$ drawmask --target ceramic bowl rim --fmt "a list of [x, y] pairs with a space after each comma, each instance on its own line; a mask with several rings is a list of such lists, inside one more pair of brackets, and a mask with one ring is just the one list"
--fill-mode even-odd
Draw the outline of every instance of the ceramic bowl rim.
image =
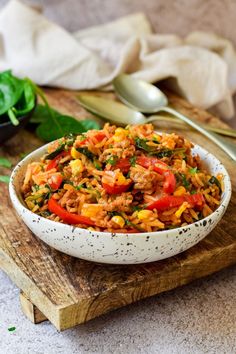
[[[220, 165], [223, 170], [224, 176], [224, 194], [220, 204], [214, 212], [206, 217], [188, 225], [175, 228], [158, 231], [147, 232], [127, 233], [120, 233], [104, 231], [93, 231], [101, 235], [116, 235], [120, 236], [125, 235], [130, 235], [134, 236], [137, 235], [140, 237], [154, 236], [162, 235], [168, 232], [170, 236], [175, 233], [183, 230], [187, 228], [194, 228], [196, 224], [203, 223], [204, 221], [208, 222], [212, 218], [218, 214], [219, 212], [224, 213], [229, 203], [231, 197], [232, 191], [232, 187], [230, 177], [225, 167], [222, 162], [211, 153], [197, 144], [194, 144], [193, 148], [195, 147], [200, 148], [204, 155], [209, 157], [214, 160]], [[83, 231], [89, 232], [89, 230], [85, 228], [76, 227], [72, 225], [66, 224], [51, 220], [34, 213], [25, 206], [21, 201], [18, 196], [19, 191], [16, 191], [14, 184], [15, 179], [19, 170], [26, 164], [28, 160], [32, 160], [34, 156], [39, 154], [41, 151], [45, 151], [46, 147], [52, 143], [52, 142], [45, 144], [33, 151], [29, 154], [16, 165], [11, 174], [10, 178], [9, 187], [9, 191], [13, 206], [16, 204], [23, 210], [33, 216], [37, 216], [41, 222], [48, 222], [57, 227], [62, 227], [66, 230], [71, 231], [75, 229], [79, 231]]]

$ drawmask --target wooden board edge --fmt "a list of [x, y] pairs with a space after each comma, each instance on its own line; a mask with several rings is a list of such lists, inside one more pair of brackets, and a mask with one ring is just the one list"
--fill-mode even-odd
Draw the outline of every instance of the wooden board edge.
[[27, 295], [24, 294], [23, 291], [20, 291], [20, 295], [19, 297], [22, 311], [25, 315], [32, 323], [37, 324], [38, 324], [47, 320], [47, 317], [31, 302]]
[[[77, 304], [75, 304], [59, 309], [59, 330], [62, 331], [86, 322], [101, 315], [138, 301], [173, 289], [179, 286], [183, 286], [191, 282], [200, 278], [206, 277], [227, 267], [234, 265], [236, 262], [236, 245], [230, 245], [222, 250], [220, 248], [207, 257], [205, 256], [200, 258], [198, 264], [196, 264], [196, 270], [193, 274], [191, 267], [188, 267], [188, 263], [180, 263], [180, 267], [176, 269], [175, 276], [173, 279], [173, 269], [170, 267], [169, 274], [166, 273], [164, 278], [157, 279], [155, 274], [150, 274], [150, 277], [145, 282], [142, 280], [131, 283], [127, 285], [116, 287], [108, 291], [84, 300]], [[111, 302], [111, 298], [117, 300], [117, 303]], [[176, 283], [174, 279], [179, 279]], [[169, 281], [165, 281], [167, 277]], [[184, 272], [184, 278], [183, 275], [183, 268]]]
[[174, 270], [172, 266], [163, 276], [158, 279], [156, 274], [150, 274], [144, 282], [143, 278], [126, 284], [122, 284], [95, 296], [92, 296], [88, 299], [83, 299], [74, 304], [61, 306], [53, 304], [37, 287], [17, 265], [11, 258], [0, 249], [0, 267], [25, 294], [31, 303], [36, 306], [45, 317], [60, 331], [62, 331], [86, 322], [96, 317], [145, 298], [159, 294], [189, 283], [194, 280], [207, 276], [236, 263], [236, 244], [232, 244], [226, 247], [219, 247], [199, 258], [195, 265], [195, 273], [186, 258], [179, 262], [179, 267]]

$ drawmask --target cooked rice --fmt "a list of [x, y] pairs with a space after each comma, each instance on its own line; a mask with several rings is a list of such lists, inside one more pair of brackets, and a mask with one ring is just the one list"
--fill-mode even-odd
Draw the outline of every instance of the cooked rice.
[[[129, 126], [124, 129], [106, 124], [101, 131], [92, 130], [80, 135], [64, 137], [50, 144], [48, 148], [48, 154], [42, 157], [40, 161], [30, 163], [27, 168], [22, 189], [22, 194], [28, 208], [34, 212], [51, 220], [65, 222], [63, 214], [50, 209], [48, 204], [50, 199], [57, 201], [58, 205], [71, 214], [85, 217], [77, 223], [73, 222], [76, 226], [93, 230], [121, 233], [138, 232], [150, 232], [182, 226], [192, 223], [209, 215], [217, 208], [220, 203], [222, 187], [222, 176], [211, 176], [206, 170], [202, 168], [199, 156], [195, 156], [191, 153], [192, 143], [183, 137], [175, 134], [166, 134], [160, 135], [155, 132], [151, 124], [133, 126]], [[164, 206], [155, 206], [156, 201], [162, 202], [166, 197], [169, 202]], [[179, 200], [178, 205], [171, 205], [171, 200]]]

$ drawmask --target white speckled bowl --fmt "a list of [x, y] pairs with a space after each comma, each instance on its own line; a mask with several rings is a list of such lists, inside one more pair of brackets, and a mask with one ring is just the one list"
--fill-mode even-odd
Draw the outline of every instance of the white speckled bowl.
[[31, 162], [39, 159], [46, 152], [47, 144], [30, 154], [19, 163], [12, 172], [9, 188], [11, 200], [18, 214], [34, 234], [50, 246], [69, 255], [83, 259], [97, 262], [115, 264], [134, 264], [151, 262], [167, 258], [175, 255], [186, 250], [196, 244], [212, 231], [213, 229], [221, 219], [228, 205], [231, 195], [231, 184], [229, 176], [225, 168], [218, 159], [196, 144], [193, 149], [193, 153], [198, 153], [204, 163], [212, 174], [222, 173], [224, 177], [224, 191], [220, 205], [214, 213], [203, 219], [187, 226], [165, 231], [146, 233], [118, 234], [105, 232], [97, 232], [79, 228], [52, 221], [33, 213], [25, 207], [20, 191], [27, 165]]

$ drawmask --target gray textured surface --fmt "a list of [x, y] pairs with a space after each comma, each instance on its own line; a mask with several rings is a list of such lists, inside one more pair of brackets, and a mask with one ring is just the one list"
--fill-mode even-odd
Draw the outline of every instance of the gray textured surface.
[[[0, 272], [0, 354], [58, 354], [65, 353], [69, 354], [86, 353], [143, 353], [180, 354], [184, 353], [195, 354], [225, 354], [236, 354], [236, 266], [208, 278], [196, 282], [192, 284], [113, 312], [73, 329], [59, 334], [49, 322], [35, 326], [25, 319], [21, 312], [18, 299], [19, 291], [11, 282], [6, 275]], [[46, 5], [45, 14], [49, 17], [70, 30], [75, 30], [104, 22], [135, 11], [146, 11], [156, 31], [164, 33], [173, 32], [183, 35], [194, 29], [212, 30], [231, 39], [236, 45], [235, 19], [236, 13], [236, 0], [180, 0], [176, 1], [168, 0], [136, 0], [132, 1], [128, 0], [51, 0], [31, 1], [31, 3]], [[7, 327], [16, 326], [16, 332], [8, 332]], [[0, 0], [0, 6], [8, 1]]]
[[[1, 291], [0, 296], [0, 354], [76, 354], [91, 353], [108, 354], [112, 353], [129, 354], [141, 353], [180, 354], [186, 353], [191, 354], [225, 354], [236, 354], [236, 267], [232, 267], [208, 278], [197, 281], [187, 286], [175, 290], [140, 302], [115, 311], [70, 330], [60, 333], [56, 331], [54, 327], [47, 322], [38, 325], [34, 325], [24, 318], [21, 312], [18, 300], [18, 291], [6, 276], [0, 272]], [[17, 331], [9, 333], [7, 329], [10, 326], [15, 326]]]

